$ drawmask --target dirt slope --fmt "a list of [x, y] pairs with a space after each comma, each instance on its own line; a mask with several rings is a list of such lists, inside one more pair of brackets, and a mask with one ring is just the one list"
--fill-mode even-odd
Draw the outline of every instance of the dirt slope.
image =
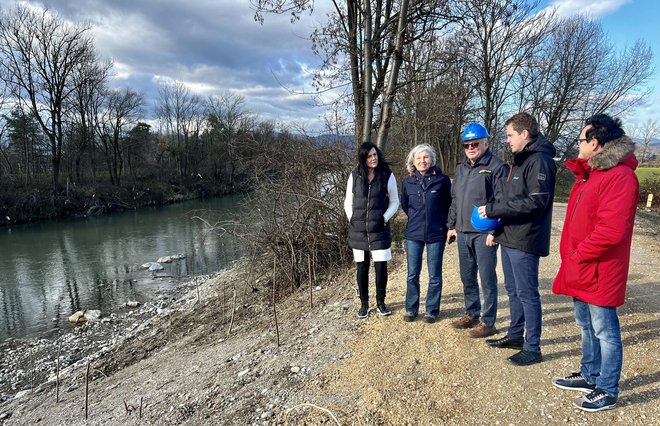
[[[388, 300], [396, 312], [385, 319], [373, 314], [366, 320], [357, 320], [353, 270], [332, 278], [313, 291], [314, 308], [309, 306], [309, 292], [301, 292], [277, 307], [281, 346], [277, 347], [272, 308], [251, 301], [268, 295], [251, 294], [240, 306], [231, 336], [226, 336], [230, 289], [242, 289], [246, 276], [240, 273], [226, 274], [207, 284], [202, 303], [188, 296], [171, 315], [157, 317], [142, 326], [143, 331], [92, 364], [95, 380], [90, 382], [88, 421], [84, 421], [84, 366], [72, 370], [56, 405], [53, 384], [42, 385], [36, 392], [0, 405], [0, 416], [6, 425], [128, 425], [303, 424], [335, 424], [332, 414], [340, 424], [435, 425], [660, 424], [660, 274], [660, 244], [650, 228], [638, 223], [634, 237], [627, 303], [620, 311], [624, 348], [624, 365], [618, 409], [599, 413], [585, 413], [572, 407], [571, 398], [580, 394], [553, 388], [551, 378], [579, 367], [580, 332], [574, 322], [570, 299], [551, 295], [551, 283], [558, 266], [558, 241], [566, 205], [555, 205], [551, 256], [542, 259], [540, 271], [543, 312], [542, 350], [545, 362], [527, 367], [513, 367], [505, 361], [513, 350], [487, 348], [482, 340], [469, 339], [466, 332], [452, 329], [449, 323], [464, 311], [455, 246], [447, 248], [444, 265], [444, 284], [440, 322], [430, 325], [419, 321], [409, 324], [402, 321], [405, 286], [405, 255], [397, 248], [391, 270]], [[497, 328], [506, 333], [508, 307], [501, 274]], [[142, 397], [142, 415], [137, 414]]]

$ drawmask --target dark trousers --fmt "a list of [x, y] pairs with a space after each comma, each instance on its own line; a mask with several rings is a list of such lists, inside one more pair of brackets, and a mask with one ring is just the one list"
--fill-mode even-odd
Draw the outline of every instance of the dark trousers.
[[[370, 252], [365, 252], [364, 262], [356, 262], [357, 270], [357, 280], [359, 296], [362, 304], [369, 304], [369, 293], [368, 289], [370, 262]], [[381, 262], [374, 262], [376, 287], [376, 298], [378, 303], [385, 302], [387, 281], [388, 281], [387, 262], [383, 261]]]
[[[458, 232], [457, 242], [459, 258], [460, 274], [463, 285], [466, 313], [473, 318], [480, 318], [486, 325], [493, 326], [496, 320], [498, 291], [496, 270], [497, 260], [497, 246], [490, 247], [486, 245], [487, 234]], [[480, 299], [479, 284], [477, 278], [478, 274], [480, 279], [483, 298], [483, 308]]]
[[507, 335], [512, 338], [520, 338], [524, 336], [523, 350], [539, 352], [542, 323], [542, 313], [538, 279], [539, 263], [539, 256], [502, 245], [501, 249], [502, 259], [502, 265], [509, 302], [511, 320]]

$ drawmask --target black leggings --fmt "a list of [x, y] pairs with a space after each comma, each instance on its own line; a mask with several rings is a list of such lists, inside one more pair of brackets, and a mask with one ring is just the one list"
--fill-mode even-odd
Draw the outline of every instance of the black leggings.
[[[369, 300], [368, 286], [369, 280], [370, 254], [369, 252], [365, 252], [365, 261], [356, 263], [357, 269], [357, 278], [358, 290], [360, 299], [363, 304], [368, 304]], [[376, 287], [376, 299], [379, 304], [385, 302], [387, 281], [388, 281], [387, 263], [385, 260], [380, 262], [374, 262]]]

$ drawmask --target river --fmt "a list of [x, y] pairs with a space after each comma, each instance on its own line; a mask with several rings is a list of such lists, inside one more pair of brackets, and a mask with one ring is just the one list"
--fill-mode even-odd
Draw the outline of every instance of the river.
[[[236, 219], [241, 210], [240, 197], [227, 196], [122, 212], [105, 216], [76, 220], [52, 220], [0, 229], [0, 341], [9, 337], [18, 338], [44, 335], [68, 327], [67, 317], [79, 309], [99, 309], [105, 314], [117, 310], [128, 301], [144, 302], [152, 299], [161, 291], [166, 291], [178, 277], [212, 273], [225, 268], [242, 254], [241, 244], [228, 233], [209, 232], [209, 225], [200, 220], [191, 218], [196, 214], [205, 217], [210, 224]], [[150, 272], [140, 266], [145, 263], [156, 261], [159, 257], [184, 253], [185, 259], [163, 264], [165, 269], [158, 272]]]

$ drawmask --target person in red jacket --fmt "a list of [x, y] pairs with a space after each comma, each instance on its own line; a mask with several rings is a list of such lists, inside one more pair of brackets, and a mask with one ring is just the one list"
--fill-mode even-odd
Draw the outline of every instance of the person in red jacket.
[[598, 411], [615, 408], [618, 396], [623, 352], [617, 308], [624, 304], [634, 221], [639, 194], [639, 184], [634, 171], [638, 164], [634, 151], [634, 142], [624, 134], [620, 121], [605, 114], [599, 114], [587, 119], [577, 141], [579, 155], [565, 164], [577, 177], [570, 194], [560, 244], [561, 265], [553, 285], [553, 292], [573, 297], [576, 322], [582, 328], [582, 355], [580, 371], [551, 380], [557, 388], [587, 392], [573, 401], [575, 406], [586, 411]]

